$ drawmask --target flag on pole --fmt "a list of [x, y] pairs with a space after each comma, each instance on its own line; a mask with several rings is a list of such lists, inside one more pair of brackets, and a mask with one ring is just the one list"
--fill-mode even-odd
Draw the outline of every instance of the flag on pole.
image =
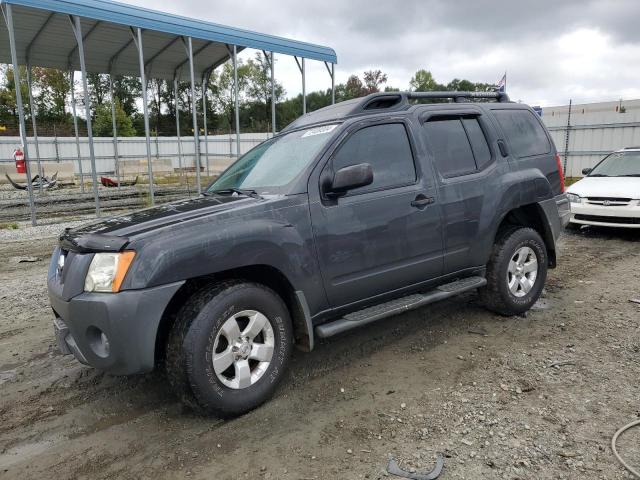
[[502, 78], [498, 81], [497, 86], [497, 91], [500, 92], [506, 92], [506, 70]]

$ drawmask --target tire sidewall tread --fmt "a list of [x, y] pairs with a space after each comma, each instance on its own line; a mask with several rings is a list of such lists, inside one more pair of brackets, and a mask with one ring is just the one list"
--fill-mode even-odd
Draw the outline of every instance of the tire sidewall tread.
[[[488, 309], [503, 315], [520, 315], [530, 309], [539, 297], [545, 284], [548, 267], [548, 256], [545, 244], [539, 233], [534, 228], [514, 226], [502, 231], [492, 250], [492, 254], [487, 267], [487, 285], [480, 290], [481, 299]], [[525, 246], [532, 248], [537, 256], [538, 272], [533, 289], [523, 297], [516, 297], [508, 289], [506, 278], [508, 264], [516, 250]]]
[[[182, 400], [199, 413], [212, 414], [222, 418], [237, 416], [258, 406], [271, 396], [284, 376], [293, 349], [293, 331], [288, 311], [282, 299], [270, 289], [258, 283], [231, 281], [204, 288], [192, 296], [180, 311], [170, 337], [168, 348], [167, 370], [174, 370], [172, 385]], [[249, 309], [258, 310], [268, 317], [273, 329], [275, 342], [271, 363], [259, 381], [249, 387], [241, 389], [232, 389], [223, 384], [217, 377], [212, 364], [213, 346], [220, 327], [235, 313]]]

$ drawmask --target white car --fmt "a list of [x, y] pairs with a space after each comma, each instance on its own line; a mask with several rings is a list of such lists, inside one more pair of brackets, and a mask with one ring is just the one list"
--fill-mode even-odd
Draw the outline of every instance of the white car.
[[592, 225], [612, 227], [640, 228], [640, 147], [619, 150], [608, 155], [592, 169], [584, 169], [582, 173], [586, 176], [568, 188], [567, 192], [571, 205], [571, 213], [569, 227], [578, 228], [582, 225]]

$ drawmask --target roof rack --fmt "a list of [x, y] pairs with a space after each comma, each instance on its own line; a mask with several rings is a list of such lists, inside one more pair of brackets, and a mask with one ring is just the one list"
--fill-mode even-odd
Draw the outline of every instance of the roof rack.
[[470, 101], [477, 99], [493, 99], [499, 102], [509, 102], [510, 100], [507, 94], [503, 92], [440, 91], [431, 91], [427, 92], [381, 92], [371, 94], [361, 99], [349, 114], [362, 113], [366, 111], [383, 109], [388, 110], [402, 110], [410, 107], [410, 100], [425, 99], [451, 99], [457, 103]]
[[381, 92], [370, 94], [365, 97], [348, 100], [322, 108], [297, 119], [284, 129], [288, 130], [313, 123], [325, 122], [357, 115], [381, 112], [393, 112], [407, 110], [412, 106], [411, 100], [424, 99], [452, 99], [455, 103], [467, 102], [480, 99], [492, 99], [498, 102], [510, 102], [508, 95], [503, 92], [442, 91], [441, 91], [431, 91], [427, 92]]
[[407, 92], [406, 94], [408, 99], [423, 99], [446, 98], [452, 99], [456, 102], [462, 102], [474, 99], [494, 99], [499, 102], [509, 102], [510, 100], [508, 96], [505, 92], [489, 92], [455, 91], [436, 91], [432, 92]]

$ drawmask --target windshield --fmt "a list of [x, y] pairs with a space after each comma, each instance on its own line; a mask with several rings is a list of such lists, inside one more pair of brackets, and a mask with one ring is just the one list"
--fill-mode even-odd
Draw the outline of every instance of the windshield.
[[605, 177], [636, 176], [640, 177], [640, 151], [631, 151], [627, 152], [616, 152], [606, 157], [590, 172], [588, 176], [593, 177]]
[[283, 193], [286, 186], [292, 182], [312, 161], [331, 137], [331, 132], [335, 130], [338, 124], [332, 124], [295, 131], [266, 141], [256, 147], [241, 157], [210, 185], [206, 192], [210, 193], [217, 190], [239, 189], [250, 190], [265, 194], [274, 193]]

